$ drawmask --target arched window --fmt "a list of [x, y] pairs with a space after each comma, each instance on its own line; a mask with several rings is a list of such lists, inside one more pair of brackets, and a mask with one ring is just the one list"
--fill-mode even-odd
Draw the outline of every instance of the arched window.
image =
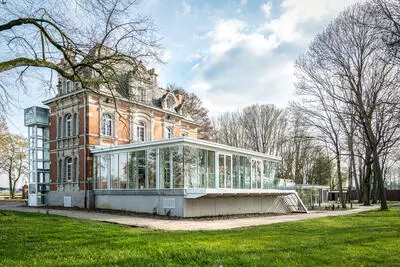
[[72, 116], [71, 114], [67, 114], [65, 117], [65, 136], [67, 137], [72, 136]]
[[101, 134], [104, 135], [108, 136], [112, 136], [112, 116], [109, 114], [104, 114], [102, 118], [101, 129]]
[[171, 128], [167, 127], [165, 131], [166, 135], [167, 140], [168, 139], [172, 137], [172, 132]]
[[136, 141], [141, 142], [145, 141], [145, 126], [144, 122], [139, 122], [136, 129], [137, 136], [136, 137]]
[[66, 177], [65, 175], [67, 181], [72, 181], [72, 159], [73, 158], [70, 157], [66, 158], [65, 165], [66, 165], [65, 168], [65, 173]]
[[74, 134], [77, 135], [79, 134], [79, 126], [77, 113], [75, 113], [74, 116]]

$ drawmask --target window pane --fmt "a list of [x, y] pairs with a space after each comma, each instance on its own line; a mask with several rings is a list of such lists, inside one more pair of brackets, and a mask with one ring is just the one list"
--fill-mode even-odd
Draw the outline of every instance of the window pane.
[[173, 164], [173, 175], [172, 188], [183, 188], [184, 186], [183, 171], [183, 147], [181, 146], [176, 146], [169, 149], [172, 155]]
[[127, 155], [129, 156], [128, 161], [129, 172], [128, 173], [129, 177], [128, 178], [128, 187], [131, 189], [137, 189], [138, 187], [138, 167], [137, 163], [136, 152], [131, 152]]
[[109, 155], [103, 155], [102, 157], [101, 155], [100, 168], [100, 179], [101, 185], [100, 183], [101, 189], [107, 189], [108, 187], [108, 182], [109, 164]]
[[127, 185], [128, 164], [127, 157], [127, 153], [120, 153], [119, 156], [119, 188], [122, 189], [126, 189]]
[[198, 181], [197, 164], [198, 158], [197, 160], [198, 155], [197, 148], [193, 148], [188, 146], [186, 146], [182, 149], [184, 149], [184, 170], [185, 184], [185, 188], [198, 188]]
[[156, 149], [150, 149], [148, 150], [147, 151], [147, 175], [148, 179], [147, 184], [148, 185], [147, 188], [156, 188]]
[[232, 176], [232, 183], [233, 188], [237, 189], [240, 188], [240, 156], [236, 155], [233, 155], [233, 159]]
[[251, 176], [250, 169], [251, 163], [249, 158], [241, 156], [240, 159], [240, 165], [241, 163], [240, 170], [240, 181], [241, 185], [240, 188], [245, 189], [249, 189], [250, 187], [250, 180]]
[[29, 178], [29, 182], [35, 183], [36, 181], [36, 173], [32, 172], [30, 172]]
[[113, 189], [117, 189], [119, 188], [118, 173], [118, 154], [111, 154], [110, 157], [111, 179], [111, 188]]
[[198, 174], [199, 180], [198, 187], [201, 188], [206, 188], [207, 186], [207, 167], [206, 163], [207, 159], [207, 150], [202, 149], [198, 149], [199, 156], [198, 161], [198, 166], [199, 176]]
[[30, 184], [29, 187], [29, 193], [32, 194], [36, 194], [36, 184]]
[[137, 151], [136, 153], [137, 157], [137, 161], [138, 171], [137, 175], [138, 179], [138, 184], [140, 189], [142, 189], [146, 187], [146, 151]]
[[226, 158], [225, 162], [226, 174], [226, 188], [230, 188], [232, 187], [231, 174], [231, 161], [232, 157], [227, 155]]
[[256, 188], [259, 189], [261, 188], [261, 162], [262, 161], [258, 160], [256, 162]]
[[66, 177], [67, 181], [73, 180], [72, 179], [72, 158], [68, 158], [66, 161]]
[[269, 161], [265, 160], [263, 162], [263, 187], [264, 189], [268, 189], [271, 188], [272, 184], [273, 184], [273, 180], [270, 176], [270, 166]]
[[50, 170], [50, 163], [47, 161], [45, 161], [43, 167], [43, 168], [48, 170], [49, 168]]
[[171, 188], [171, 172], [172, 156], [168, 147], [164, 148], [161, 148], [160, 151], [160, 164], [159, 162], [160, 168], [160, 172], [159, 176], [160, 178], [160, 188]]
[[38, 139], [37, 142], [37, 148], [42, 148], [43, 146], [43, 140], [42, 139]]
[[220, 153], [219, 158], [219, 176], [219, 188], [225, 188], [225, 172], [224, 159], [225, 159], [224, 155], [221, 155]]
[[37, 158], [38, 160], [42, 160], [43, 158], [43, 151], [42, 150], [38, 150], [37, 153]]
[[37, 130], [37, 136], [39, 137], [43, 136], [43, 128], [38, 127]]
[[49, 173], [45, 173], [45, 181], [43, 182], [48, 183], [50, 182], [50, 177]]
[[35, 138], [31, 137], [33, 138], [30, 138], [30, 140], [29, 144], [30, 148], [34, 148], [35, 146]]
[[208, 188], [215, 188], [215, 152], [213, 151], [208, 151], [207, 167], [208, 177], [207, 176], [208, 182]]

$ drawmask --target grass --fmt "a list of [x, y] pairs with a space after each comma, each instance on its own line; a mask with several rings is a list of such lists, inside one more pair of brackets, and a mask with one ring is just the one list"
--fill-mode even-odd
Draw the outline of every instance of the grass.
[[400, 266], [400, 207], [394, 207], [389, 211], [375, 211], [336, 217], [329, 217], [311, 220], [232, 230], [216, 231], [157, 231], [149, 229], [131, 228], [120, 225], [80, 220], [49, 215], [0, 211], [0, 266], [117, 266], [132, 266], [179, 265], [194, 266], [198, 265], [217, 266], [317, 266], [325, 265], [338, 266]]

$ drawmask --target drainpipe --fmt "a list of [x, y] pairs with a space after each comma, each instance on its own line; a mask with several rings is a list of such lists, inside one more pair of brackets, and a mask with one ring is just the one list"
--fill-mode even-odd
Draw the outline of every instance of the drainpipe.
[[84, 207], [86, 210], [87, 206], [87, 172], [86, 168], [87, 168], [86, 164], [87, 164], [86, 145], [86, 137], [87, 139], [86, 132], [87, 134], [86, 120], [87, 110], [86, 112], [87, 100], [87, 96], [85, 92], [84, 94], [84, 119], [83, 117], [84, 123], [84, 162], [83, 160], [84, 164]]

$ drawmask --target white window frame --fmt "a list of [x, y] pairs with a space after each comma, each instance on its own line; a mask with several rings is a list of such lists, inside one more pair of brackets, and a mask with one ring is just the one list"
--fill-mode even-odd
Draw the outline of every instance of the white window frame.
[[104, 113], [106, 114], [103, 114], [101, 122], [101, 134], [105, 136], [109, 136], [111, 137], [113, 133], [113, 118], [111, 114], [107, 113]]
[[[146, 139], [146, 125], [145, 123], [141, 121], [142, 122], [138, 122], [136, 126], [136, 141], [139, 142], [144, 142]], [[143, 135], [140, 134], [143, 133]]]
[[71, 93], [72, 91], [72, 81], [68, 80], [66, 80], [66, 87], [65, 92], [67, 93]]
[[72, 136], [72, 116], [71, 114], [67, 114], [65, 117], [65, 136], [68, 137]]
[[73, 161], [71, 157], [67, 157], [69, 158], [66, 158], [65, 163], [66, 167], [65, 169], [66, 181], [70, 182], [71, 180], [72, 182], [72, 169]]

